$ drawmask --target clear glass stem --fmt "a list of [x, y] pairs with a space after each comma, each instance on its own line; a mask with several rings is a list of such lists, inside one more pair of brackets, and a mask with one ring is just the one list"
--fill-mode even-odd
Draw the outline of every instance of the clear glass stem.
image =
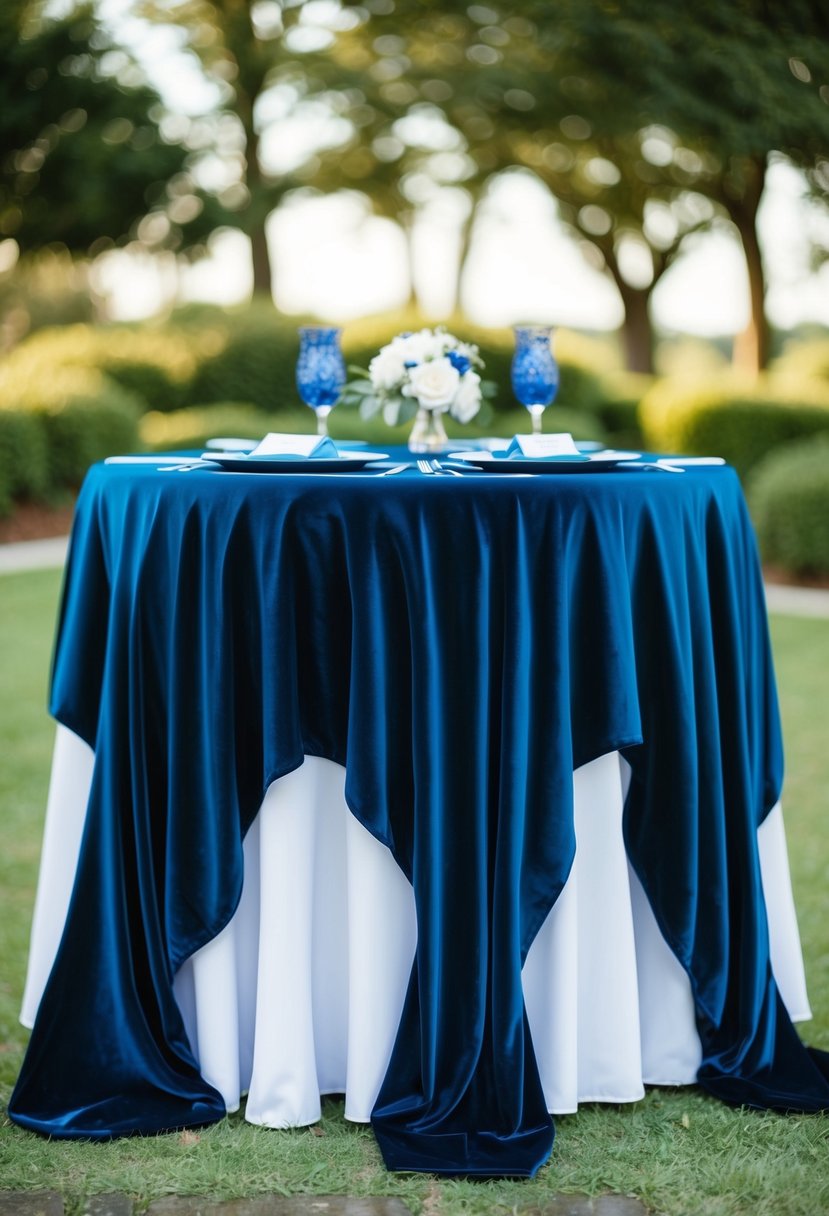
[[542, 417], [546, 406], [539, 404], [532, 404], [527, 407], [531, 417], [532, 427], [532, 433], [539, 436], [542, 432]]
[[328, 416], [331, 411], [332, 406], [320, 406], [316, 408], [317, 430], [317, 434], [321, 437], [328, 437]]

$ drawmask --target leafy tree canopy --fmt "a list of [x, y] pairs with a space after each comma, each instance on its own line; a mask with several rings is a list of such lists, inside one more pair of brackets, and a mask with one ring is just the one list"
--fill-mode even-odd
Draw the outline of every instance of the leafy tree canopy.
[[194, 249], [221, 220], [221, 210], [210, 197], [196, 187], [189, 170], [191, 152], [166, 134], [162, 102], [128, 51], [116, 44], [100, 24], [91, 5], [80, 6], [58, 20], [44, 17], [40, 5], [21, 0], [3, 0], [0, 19], [0, 237], [14, 237], [23, 253], [58, 244], [77, 254], [93, 253], [137, 237], [152, 248]]

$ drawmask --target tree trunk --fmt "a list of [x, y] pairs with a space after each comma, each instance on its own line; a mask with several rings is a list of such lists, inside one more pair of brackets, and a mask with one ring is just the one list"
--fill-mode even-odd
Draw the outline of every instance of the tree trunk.
[[728, 201], [729, 213], [738, 230], [746, 261], [749, 284], [750, 316], [746, 328], [734, 339], [733, 362], [736, 367], [755, 376], [766, 367], [769, 355], [769, 330], [765, 312], [765, 279], [757, 228], [757, 215], [765, 181], [765, 163], [761, 159], [751, 163], [745, 188], [741, 199]]
[[621, 273], [612, 236], [598, 238], [587, 236], [599, 248], [605, 260], [606, 267], [614, 281], [621, 297], [624, 309], [622, 336], [627, 371], [648, 374], [653, 374], [653, 354], [654, 340], [649, 308], [653, 290], [667, 267], [667, 257], [653, 252], [653, 279], [647, 287], [639, 288], [628, 283]]
[[462, 287], [464, 274], [471, 249], [477, 209], [477, 201], [473, 201], [469, 215], [462, 223], [460, 231], [460, 238], [454, 299], [454, 312], [459, 313], [462, 308]]
[[406, 254], [409, 288], [409, 295], [405, 306], [408, 311], [418, 313], [420, 307], [416, 284], [414, 237], [415, 221], [414, 213], [406, 212], [399, 216], [399, 221], [404, 234], [406, 249]]
[[246, 166], [245, 181], [250, 194], [248, 233], [251, 244], [251, 256], [253, 276], [253, 298], [266, 297], [273, 300], [273, 268], [268, 247], [266, 229], [267, 211], [264, 199], [264, 186], [259, 159], [259, 138], [253, 125], [252, 106], [246, 108], [241, 116], [245, 130], [245, 154]]
[[266, 296], [273, 299], [273, 273], [265, 226], [263, 222], [250, 230], [251, 252], [253, 275], [253, 291], [254, 297]]
[[616, 282], [623, 302], [625, 313], [622, 332], [626, 366], [628, 371], [649, 374], [653, 373], [653, 330], [650, 317], [649, 308], [653, 285], [643, 289], [633, 287], [618, 278]]

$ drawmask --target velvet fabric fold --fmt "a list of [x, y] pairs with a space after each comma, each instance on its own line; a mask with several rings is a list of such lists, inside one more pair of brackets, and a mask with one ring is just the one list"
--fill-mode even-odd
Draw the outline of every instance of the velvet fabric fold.
[[9, 1110], [16, 1122], [51, 1135], [100, 1137], [208, 1122], [223, 1115], [222, 1099], [199, 1077], [172, 994], [175, 969], [226, 925], [241, 894], [243, 838], [270, 782], [316, 754], [345, 765], [347, 804], [367, 829], [388, 847], [415, 890], [418, 948], [396, 1043], [372, 1122], [388, 1168], [475, 1176], [532, 1175], [547, 1158], [553, 1141], [523, 1004], [520, 971], [531, 942], [564, 884], [574, 856], [572, 770], [607, 751], [623, 750], [633, 770], [624, 819], [627, 848], [667, 941], [691, 977], [703, 1047], [700, 1082], [727, 1100], [783, 1109], [829, 1109], [825, 1062], [805, 1051], [781, 1006], [770, 970], [755, 830], [778, 796], [782, 773], [780, 733], [758, 562], [739, 482], [728, 468], [699, 468], [678, 477], [605, 473], [520, 479], [231, 474], [215, 470], [165, 475], [141, 466], [95, 466], [82, 488], [74, 527], [53, 671], [51, 712], [93, 746], [96, 760], [77, 881], [64, 935]]

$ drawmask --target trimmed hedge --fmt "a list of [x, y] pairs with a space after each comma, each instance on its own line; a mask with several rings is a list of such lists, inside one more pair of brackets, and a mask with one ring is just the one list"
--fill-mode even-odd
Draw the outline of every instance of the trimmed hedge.
[[[174, 317], [168, 325], [94, 327], [82, 324], [36, 332], [0, 363], [0, 453], [5, 467], [0, 475], [0, 510], [21, 497], [48, 498], [61, 488], [78, 484], [90, 463], [109, 454], [138, 449], [142, 441], [155, 450], [203, 446], [206, 439], [221, 434], [257, 438], [269, 430], [310, 431], [313, 419], [296, 391], [295, 370], [302, 318], [283, 318], [270, 307], [255, 305], [241, 310]], [[618, 385], [607, 389], [601, 376], [614, 366], [613, 344], [561, 331], [554, 344], [561, 371], [560, 391], [545, 418], [545, 431], [568, 430], [580, 439], [606, 440], [606, 429], [625, 432], [633, 406], [616, 402]], [[509, 380], [514, 341], [510, 329], [478, 329], [459, 319], [446, 326], [479, 346], [487, 365], [485, 376], [498, 384], [497, 397], [468, 428], [446, 421], [450, 437], [470, 437], [493, 432], [505, 435], [530, 429], [526, 414], [515, 401]], [[367, 364], [381, 346], [399, 332], [424, 326], [422, 318], [397, 313], [350, 323], [344, 327], [343, 346], [347, 362]], [[376, 446], [407, 442], [409, 427], [389, 429], [380, 421], [368, 425], [343, 407], [332, 416], [332, 434], [341, 438], [363, 438]], [[138, 438], [137, 417], [146, 413]]]
[[601, 377], [604, 399], [596, 408], [596, 414], [615, 445], [619, 448], [629, 447], [638, 448], [645, 446], [639, 420], [639, 403], [654, 385], [654, 377], [650, 375], [625, 372], [614, 372]]
[[[568, 411], [586, 411], [597, 413], [607, 399], [601, 375], [588, 364], [591, 349], [596, 346], [595, 364], [607, 364], [607, 356], [598, 342], [563, 333], [554, 336], [553, 347], [559, 367], [560, 379], [555, 404]], [[513, 333], [509, 328], [489, 329], [479, 328], [459, 319], [446, 322], [446, 328], [462, 339], [476, 344], [485, 363], [483, 378], [496, 384], [498, 390], [490, 403], [496, 415], [515, 409], [517, 403], [511, 386], [511, 366], [514, 349]], [[428, 323], [416, 318], [405, 320], [396, 315], [390, 318], [359, 322], [346, 327], [343, 336], [343, 347], [347, 363], [367, 368], [379, 348], [404, 329], [421, 329]], [[578, 359], [569, 352], [571, 348], [578, 352]]]
[[644, 396], [639, 408], [638, 416], [646, 444], [652, 450], [677, 453], [722, 455], [744, 475], [766, 455], [788, 442], [829, 431], [829, 394], [807, 385], [798, 391], [790, 387], [781, 392], [769, 381], [754, 391], [724, 377], [722, 381], [694, 386], [667, 381], [660, 382]]
[[0, 408], [0, 517], [10, 514], [14, 500], [28, 498], [37, 499], [46, 496], [49, 490], [49, 463], [47, 437], [42, 421], [34, 415], [11, 409]]
[[822, 337], [788, 342], [782, 354], [771, 364], [771, 370], [776, 377], [799, 382], [809, 379], [817, 379], [829, 383], [829, 337]]
[[[274, 313], [255, 309], [228, 318], [226, 333], [218, 340], [221, 348], [201, 362], [191, 385], [191, 404], [245, 401], [273, 414], [302, 407], [295, 383], [295, 367], [299, 349], [298, 327], [304, 322], [300, 318], [287, 320]], [[465, 339], [477, 343], [486, 365], [483, 377], [496, 383], [498, 391], [492, 405], [496, 414], [515, 409], [516, 403], [511, 387], [512, 333], [508, 329], [482, 330], [460, 321], [447, 323], [447, 327]], [[366, 367], [381, 347], [402, 330], [422, 328], [424, 320], [406, 315], [392, 314], [344, 325], [342, 343], [346, 364]], [[600, 375], [584, 364], [564, 357], [559, 358], [560, 384], [556, 403], [567, 410], [597, 412], [607, 397]]]
[[[278, 419], [267, 416], [248, 403], [225, 402], [182, 409], [172, 413], [150, 411], [142, 417], [139, 424], [140, 437], [144, 446], [153, 451], [180, 450], [203, 447], [210, 438], [225, 437], [260, 439], [269, 430], [294, 430], [284, 418]], [[303, 419], [306, 429], [314, 423], [309, 412]]]
[[173, 410], [186, 405], [191, 398], [191, 385], [200, 361], [221, 344], [221, 335], [215, 328], [197, 333], [174, 328], [146, 327], [98, 327], [79, 324], [57, 329], [42, 330], [23, 342], [13, 353], [13, 358], [27, 363], [32, 372], [43, 373], [60, 366], [101, 371], [122, 388], [141, 400], [144, 409]]
[[89, 396], [77, 394], [43, 412], [49, 456], [49, 471], [52, 484], [57, 487], [80, 485], [90, 465], [111, 455], [134, 451], [140, 446], [137, 427], [139, 408], [119, 389], [119, 397], [112, 391]]
[[829, 575], [829, 434], [805, 442], [790, 444], [778, 452], [769, 455], [757, 465], [749, 481], [748, 499], [764, 560], [797, 574]]
[[61, 488], [79, 485], [90, 464], [111, 454], [133, 450], [139, 446], [137, 423], [141, 401], [99, 372], [75, 367], [42, 367], [35, 370], [15, 352], [0, 367], [0, 430], [4, 434], [4, 451], [10, 452], [5, 491], [7, 498], [48, 497]]
[[[604, 429], [607, 424], [602, 411], [614, 393], [608, 391], [607, 377], [612, 377], [616, 372], [613, 341], [579, 334], [565, 329], [556, 329], [553, 334], [552, 347], [559, 367], [560, 377], [559, 386], [553, 408], [596, 415]], [[514, 336], [510, 329], [490, 331], [474, 331], [483, 351], [490, 348], [495, 335], [502, 334], [500, 352], [502, 362], [496, 378], [499, 384], [499, 398], [502, 402], [501, 408], [512, 409], [516, 405], [511, 383], [511, 364], [514, 351]]]
[[[141, 443], [149, 449], [156, 451], [202, 448], [210, 438], [223, 437], [260, 439], [267, 431], [306, 433], [313, 428], [314, 422], [308, 407], [268, 415], [245, 403], [226, 402], [194, 407], [168, 414], [153, 411], [142, 416], [139, 424]], [[330, 432], [335, 439], [361, 439], [381, 449], [389, 445], [406, 444], [412, 423], [390, 429], [379, 417], [364, 422], [355, 411], [337, 408], [329, 417]], [[552, 405], [545, 415], [545, 431], [570, 431], [576, 439], [605, 441], [605, 434], [600, 424], [591, 415], [562, 410]], [[529, 418], [525, 410], [521, 409], [498, 415], [496, 429], [503, 435], [529, 431]], [[472, 438], [489, 432], [490, 427], [460, 424], [448, 417], [446, 423], [449, 438]]]
[[280, 324], [276, 312], [269, 319], [256, 311], [248, 318], [241, 318], [218, 343], [219, 349], [201, 362], [194, 376], [190, 392], [190, 405], [242, 401], [271, 413], [303, 406], [295, 384], [295, 370], [299, 349], [297, 326]]

